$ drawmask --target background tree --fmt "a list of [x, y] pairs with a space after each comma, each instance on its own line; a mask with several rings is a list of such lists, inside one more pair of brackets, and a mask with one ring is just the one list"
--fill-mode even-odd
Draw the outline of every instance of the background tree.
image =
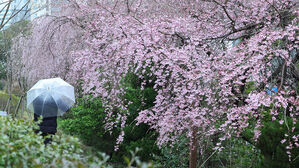
[[[12, 39], [20, 33], [29, 31], [27, 25], [28, 21], [24, 21], [30, 19], [31, 15], [38, 11], [41, 7], [39, 5], [35, 4], [30, 0], [0, 0], [0, 39], [1, 46], [0, 57], [1, 67], [0, 69], [2, 90], [5, 84], [5, 86], [9, 94], [10, 96], [12, 94], [12, 89], [14, 84], [12, 75], [11, 66], [12, 61], [10, 53], [12, 43]], [[9, 97], [6, 109], [10, 113], [9, 107], [10, 105], [11, 96]]]

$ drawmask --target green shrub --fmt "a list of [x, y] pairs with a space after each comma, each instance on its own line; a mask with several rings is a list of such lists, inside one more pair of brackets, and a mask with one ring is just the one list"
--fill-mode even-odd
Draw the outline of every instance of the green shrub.
[[43, 142], [45, 140], [39, 135], [35, 134], [33, 129], [38, 127], [30, 121], [16, 120], [12, 119], [12, 118], [8, 116], [6, 117], [0, 117], [0, 130], [1, 134], [0, 139], [0, 167], [10, 168], [19, 168], [28, 167], [32, 168], [49, 167], [57, 168], [64, 167], [80, 167], [84, 168], [95, 167], [108, 167], [105, 163], [109, 157], [101, 153], [98, 157], [87, 154], [82, 150], [82, 146], [78, 139], [70, 136], [54, 136], [51, 144], [45, 146]]
[[82, 99], [78, 100], [79, 105], [71, 109], [72, 110], [59, 120], [59, 128], [63, 130], [65, 133], [79, 137], [85, 145], [91, 146], [96, 151], [101, 151], [106, 153], [112, 157], [113, 162], [123, 162], [123, 156], [128, 156], [130, 153], [130, 151], [134, 151], [136, 147], [142, 148], [138, 154], [140, 156], [141, 160], [148, 161], [152, 159], [152, 154], [159, 154], [159, 149], [155, 144], [156, 138], [156, 134], [153, 132], [148, 130], [149, 128], [144, 123], [136, 127], [135, 117], [129, 116], [128, 122], [133, 123], [125, 128], [125, 135], [124, 142], [120, 146], [118, 151], [114, 151], [114, 146], [119, 133], [119, 129], [117, 128], [114, 129], [111, 134], [105, 130], [104, 126], [105, 122], [105, 115], [103, 107], [100, 99], [94, 98], [96, 99]]
[[59, 122], [58, 126], [67, 134], [74, 135], [78, 137], [82, 140], [85, 145], [91, 146], [98, 151], [101, 151], [111, 155], [114, 150], [115, 141], [118, 135], [118, 131], [116, 130], [113, 131], [113, 134], [111, 134], [105, 130], [104, 126], [105, 122], [105, 115], [101, 100], [99, 99], [82, 99], [84, 98], [76, 100], [78, 101], [78, 105], [70, 110]]
[[131, 157], [129, 158], [125, 156], [124, 159], [127, 165], [127, 168], [134, 168], [132, 167], [136, 168], [134, 167], [141, 168], [154, 168], [153, 164], [151, 163], [142, 162], [140, 159], [140, 157], [136, 155], [140, 150], [139, 148], [136, 148], [134, 152], [132, 151], [130, 151], [131, 155]]
[[[226, 140], [221, 144], [225, 147], [219, 152], [217, 152], [213, 155], [212, 156], [209, 161], [204, 164], [203, 167], [207, 167], [232, 168], [249, 168], [247, 167], [256, 168], [260, 168], [262, 163], [263, 157], [260, 150], [254, 146], [254, 145], [247, 142], [240, 138], [236, 138], [232, 137], [232, 138]], [[208, 157], [207, 155], [206, 158]]]
[[155, 160], [155, 163], [156, 167], [161, 168], [186, 168], [188, 167], [189, 155], [189, 140], [186, 136], [182, 135], [183, 136], [178, 137], [178, 141], [170, 147], [171, 146], [166, 145], [161, 148], [161, 153], [160, 155], [156, 155], [154, 156]]
[[[286, 147], [288, 143], [281, 144], [281, 140], [285, 138], [284, 135], [288, 132], [288, 128], [285, 124], [281, 125], [277, 120], [275, 121], [265, 121], [264, 126], [261, 130], [261, 134], [256, 146], [260, 149], [264, 157], [263, 163], [263, 167], [268, 168], [275, 168], [286, 167], [295, 168], [299, 167], [299, 160], [294, 158], [299, 157], [299, 149], [295, 147], [291, 150], [292, 156], [291, 161], [290, 163], [289, 158], [286, 152], [287, 152]], [[288, 126], [291, 127], [295, 127], [294, 135], [298, 135], [299, 131], [298, 129], [299, 127], [299, 123], [297, 122], [295, 126], [292, 122], [292, 118], [286, 117], [288, 121]]]
[[[291, 161], [287, 154], [287, 150], [286, 148], [288, 143], [287, 142], [283, 144], [280, 142], [284, 139], [288, 139], [284, 135], [290, 133], [289, 138], [293, 137], [293, 135], [298, 135], [299, 131], [299, 123], [294, 124], [292, 119], [286, 114], [285, 116], [282, 108], [275, 120], [276, 121], [272, 121], [272, 116], [270, 113], [271, 107], [267, 108], [264, 108], [262, 121], [263, 125], [260, 130], [261, 134], [256, 142], [252, 141], [249, 142], [252, 144], [258, 149], [259, 149], [263, 157], [262, 163], [262, 167], [267, 168], [275, 168], [286, 167], [295, 168], [299, 167], [299, 160], [295, 159], [299, 154], [299, 149], [295, 147], [290, 150], [291, 154]], [[241, 134], [247, 140], [253, 139], [254, 133], [254, 125], [252, 124]], [[279, 119], [280, 120], [288, 121], [286, 123], [282, 124], [279, 123]], [[292, 132], [288, 129], [295, 127], [294, 132]]]
[[140, 87], [140, 80], [136, 75], [132, 74], [127, 74], [126, 78], [124, 78], [123, 85], [126, 89], [126, 93], [123, 98], [132, 104], [128, 104], [128, 109], [129, 115], [127, 121], [128, 125], [124, 128], [125, 133], [124, 142], [120, 146], [120, 152], [116, 153], [114, 158], [116, 159], [123, 155], [127, 155], [136, 148], [141, 148], [138, 154], [142, 160], [147, 161], [153, 160], [153, 155], [160, 155], [160, 151], [155, 143], [158, 135], [155, 131], [151, 130], [149, 126], [145, 124], [141, 124], [137, 126], [135, 119], [140, 111], [154, 106], [155, 98], [157, 94], [153, 88], [153, 83], [147, 83], [143, 91]]
[[59, 127], [65, 132], [69, 134], [78, 136], [85, 144], [92, 147], [97, 151], [102, 151], [110, 155], [113, 162], [123, 162], [123, 157], [130, 155], [130, 151], [134, 151], [137, 147], [143, 149], [138, 152], [141, 160], [148, 161], [153, 159], [153, 154], [159, 154], [160, 151], [155, 144], [157, 135], [153, 130], [149, 130], [149, 126], [142, 124], [136, 126], [136, 122], [135, 119], [140, 111], [153, 106], [156, 94], [156, 93], [152, 88], [152, 84], [147, 85], [144, 90], [140, 90], [140, 81], [136, 75], [132, 74], [128, 74], [126, 78], [123, 81], [123, 86], [127, 91], [123, 98], [132, 104], [128, 105], [128, 111], [129, 115], [126, 123], [131, 123], [124, 128], [125, 134], [124, 141], [119, 147], [119, 151], [114, 151], [114, 146], [117, 138], [120, 132], [119, 128], [112, 129], [111, 134], [104, 129], [106, 113], [99, 98], [80, 98], [77, 102], [77, 106], [71, 109], [59, 122]]
[[[245, 168], [249, 167], [253, 168], [257, 168], [261, 167], [262, 162], [263, 158], [260, 150], [251, 144], [239, 138], [232, 138], [227, 140], [222, 143], [224, 148], [220, 151], [215, 151], [214, 149], [216, 141], [219, 138], [215, 135], [208, 138], [198, 139], [199, 143], [197, 159], [197, 166], [201, 168]], [[177, 138], [177, 142], [171, 145], [166, 145], [162, 147], [160, 155], [155, 156], [155, 166], [158, 168], [187, 168], [189, 161], [189, 140], [186, 135], [182, 135]]]

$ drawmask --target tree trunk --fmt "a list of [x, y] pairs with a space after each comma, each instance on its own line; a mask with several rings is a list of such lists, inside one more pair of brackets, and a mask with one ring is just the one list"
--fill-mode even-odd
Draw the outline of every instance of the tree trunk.
[[196, 168], [197, 162], [197, 150], [198, 146], [197, 141], [197, 130], [199, 130], [195, 127], [193, 127], [192, 130], [192, 136], [190, 140], [190, 149], [189, 164], [189, 168]]
[[20, 99], [15, 110], [14, 116], [12, 117], [16, 118], [17, 117], [17, 113], [22, 102], [24, 96], [23, 94], [20, 98]]
[[7, 101], [7, 103], [4, 110], [5, 112], [6, 110], [7, 114], [9, 114], [9, 110], [7, 109], [9, 109], [9, 105], [11, 100], [11, 95], [9, 95], [9, 97]]

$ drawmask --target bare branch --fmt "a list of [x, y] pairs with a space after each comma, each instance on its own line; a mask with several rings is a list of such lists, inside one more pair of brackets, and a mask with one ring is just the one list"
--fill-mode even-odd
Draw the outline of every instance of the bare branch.
[[284, 81], [284, 78], [286, 66], [286, 60], [283, 66], [282, 70], [281, 74], [282, 72], [280, 85], [279, 87], [279, 91], [281, 89]]
[[134, 16], [132, 16], [133, 18], [141, 24], [144, 25], [144, 23], [140, 20]]
[[[278, 13], [278, 14], [280, 17], [281, 19], [281, 15], [280, 12], [274, 5], [274, 4], [271, 4], [268, 0], [264, 0]], [[272, 2], [274, 3], [274, 1]]]
[[233, 34], [237, 33], [241, 31], [248, 30], [255, 28], [258, 26], [262, 26], [258, 28], [264, 27], [263, 26], [263, 23], [252, 23], [254, 24], [250, 24], [246, 26], [233, 30], [230, 32], [221, 36], [217, 36], [219, 37], [204, 39], [207, 40], [213, 40], [217, 39], [226, 38]]
[[113, 8], [113, 10], [115, 10], [119, 1], [117, 0]]
[[[10, 16], [4, 24], [5, 25], [6, 24], [13, 18], [22, 11], [23, 11], [23, 9], [29, 5], [30, 1], [27, 1], [22, 7], [22, 8], [17, 11], [17, 12]], [[26, 11], [26, 13], [27, 13], [27, 12]], [[24, 16], [25, 16], [25, 15], [24, 14]]]
[[102, 5], [97, 1], [96, 0], [96, 5], [97, 5], [111, 14], [112, 17], [114, 17], [114, 13]]
[[0, 26], [0, 30], [5, 24], [4, 23], [5, 19], [10, 7], [12, 1], [9, 1], [4, 15], [1, 22]]
[[[215, 0], [213, 0], [213, 2], [220, 6], [221, 6], [221, 7], [228, 18], [231, 22], [232, 28], [235, 32], [236, 29], [235, 28], [235, 20], [233, 20], [231, 16], [229, 14], [225, 6], [221, 4]], [[224, 2], [227, 3], [227, 2], [228, 1]]]
[[5, 10], [8, 5], [7, 1], [6, 4], [5, 3], [1, 3], [0, 5], [2, 5], [5, 4], [2, 9], [0, 10], [0, 14], [1, 13]]
[[131, 13], [129, 2], [129, 0], [126, 0], [127, 11], [129, 15], [130, 11]]

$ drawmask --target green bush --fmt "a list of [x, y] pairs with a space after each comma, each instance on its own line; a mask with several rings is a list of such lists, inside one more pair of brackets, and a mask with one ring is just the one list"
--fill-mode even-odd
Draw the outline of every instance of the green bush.
[[133, 123], [125, 128], [125, 135], [124, 142], [120, 146], [118, 151], [114, 151], [114, 146], [117, 138], [119, 134], [119, 129], [117, 128], [113, 129], [111, 134], [105, 130], [104, 126], [105, 122], [105, 115], [103, 107], [100, 99], [94, 98], [96, 99], [82, 99], [78, 100], [79, 105], [71, 109], [72, 110], [59, 120], [59, 128], [63, 130], [65, 133], [79, 137], [85, 145], [91, 146], [95, 151], [101, 151], [106, 153], [111, 156], [113, 162], [123, 162], [123, 157], [130, 155], [130, 151], [134, 151], [138, 147], [143, 149], [138, 152], [141, 160], [148, 161], [152, 159], [152, 154], [159, 154], [159, 149], [155, 144], [156, 138], [156, 134], [148, 130], [149, 128], [144, 123], [136, 127], [135, 117], [129, 116], [128, 122]]
[[132, 104], [128, 104], [128, 109], [129, 115], [127, 121], [128, 125], [124, 128], [125, 133], [124, 142], [120, 146], [120, 151], [114, 155], [116, 159], [123, 155], [128, 155], [129, 152], [135, 150], [135, 148], [141, 148], [138, 154], [142, 160], [147, 161], [153, 160], [153, 155], [160, 155], [160, 151], [155, 143], [158, 135], [154, 130], [150, 130], [149, 126], [145, 124], [141, 124], [137, 126], [135, 119], [140, 111], [154, 106], [155, 98], [157, 94], [153, 88], [153, 83], [147, 83], [143, 91], [140, 87], [141, 80], [134, 74], [130, 73], [124, 78], [123, 85], [126, 89], [126, 93], [123, 98]]
[[123, 86], [127, 91], [123, 98], [132, 104], [128, 105], [128, 111], [129, 115], [126, 123], [131, 123], [124, 128], [125, 134], [124, 141], [119, 147], [119, 151], [114, 151], [114, 146], [117, 138], [120, 132], [119, 128], [112, 129], [111, 134], [104, 129], [106, 113], [99, 98], [80, 98], [77, 102], [77, 106], [71, 109], [59, 122], [59, 127], [66, 133], [78, 136], [87, 145], [92, 147], [97, 151], [102, 151], [110, 155], [113, 162], [123, 162], [123, 157], [130, 155], [130, 151], [134, 151], [137, 147], [143, 149], [138, 152], [141, 160], [146, 161], [152, 160], [154, 154], [158, 155], [160, 151], [155, 144], [157, 135], [153, 130], [149, 130], [149, 126], [142, 124], [136, 126], [135, 118], [138, 116], [139, 111], [153, 106], [156, 94], [156, 93], [152, 88], [152, 84], [147, 85], [144, 90], [140, 90], [140, 81], [135, 74], [128, 74], [123, 81]]
[[[293, 137], [293, 135], [298, 135], [299, 131], [299, 123], [294, 124], [292, 119], [286, 114], [285, 116], [282, 108], [276, 120], [272, 122], [272, 116], [270, 113], [271, 107], [268, 108], [264, 108], [264, 111], [261, 113], [265, 116], [262, 119], [263, 127], [261, 127], [261, 134], [256, 142], [252, 141], [249, 142], [252, 144], [258, 149], [259, 149], [263, 157], [262, 163], [262, 167], [267, 168], [275, 168], [286, 167], [295, 168], [299, 167], [299, 160], [295, 159], [299, 154], [299, 149], [295, 147], [290, 150], [291, 154], [291, 162], [289, 159], [286, 148], [288, 143], [281, 144], [281, 140], [285, 139], [285, 134], [290, 133], [289, 137]], [[254, 125], [252, 124], [241, 134], [247, 140], [253, 139], [254, 133]], [[287, 124], [279, 124], [279, 120], [287, 121]], [[293, 133], [288, 129], [293, 127], [295, 128]]]
[[240, 138], [235, 138], [233, 137], [221, 143], [225, 147], [219, 152], [217, 152], [213, 155], [212, 156], [209, 161], [204, 164], [203, 167], [210, 167], [229, 168], [249, 168], [247, 167], [256, 168], [260, 168], [262, 163], [263, 157], [260, 150], [254, 146], [254, 145], [247, 142]]
[[161, 168], [186, 168], [188, 167], [189, 157], [189, 140], [186, 136], [182, 135], [183, 136], [178, 137], [178, 141], [171, 146], [166, 145], [161, 148], [161, 154], [159, 155], [155, 155], [154, 158], [156, 167]]
[[[197, 159], [197, 166], [201, 168], [249, 168], [247, 167], [256, 168], [260, 168], [262, 163], [263, 158], [260, 150], [251, 144], [239, 138], [233, 138], [223, 141], [223, 146], [224, 148], [220, 151], [215, 151], [214, 149], [216, 142], [218, 138], [218, 135], [214, 135], [208, 138], [198, 139], [199, 143]], [[189, 161], [189, 140], [186, 135], [182, 135], [177, 138], [177, 142], [171, 145], [166, 145], [162, 147], [160, 155], [155, 156], [155, 166], [158, 168], [187, 168]]]
[[6, 117], [0, 117], [0, 130], [1, 134], [0, 139], [0, 167], [10, 168], [19, 168], [28, 167], [32, 168], [49, 167], [55, 168], [66, 167], [80, 167], [84, 168], [95, 167], [108, 167], [105, 163], [109, 157], [103, 154], [98, 155], [99, 157], [94, 156], [86, 153], [82, 150], [82, 146], [78, 139], [70, 136], [54, 136], [51, 144], [45, 146], [43, 142], [44, 140], [42, 136], [35, 134], [33, 129], [38, 127], [30, 121], [16, 120], [12, 119], [12, 118], [8, 116]]
[[[261, 132], [260, 138], [258, 140], [256, 147], [260, 149], [264, 157], [263, 163], [263, 167], [268, 168], [275, 168], [286, 167], [295, 168], [299, 167], [299, 160], [295, 158], [299, 156], [299, 149], [295, 147], [291, 150], [292, 156], [291, 162], [290, 162], [286, 152], [287, 152], [286, 147], [288, 143], [281, 144], [281, 140], [284, 139], [284, 134], [288, 133], [288, 128], [285, 124], [281, 125], [278, 121], [279, 120], [274, 121], [270, 120], [272, 121], [267, 121], [264, 123], [264, 127], [262, 127]], [[295, 126], [292, 122], [292, 118], [286, 117], [287, 118], [289, 127], [295, 127], [294, 135], [298, 135], [299, 131], [298, 129], [299, 127], [299, 123], [297, 122]]]
[[99, 99], [82, 99], [84, 98], [76, 100], [78, 101], [78, 105], [70, 110], [59, 122], [58, 126], [67, 134], [74, 135], [78, 137], [82, 140], [85, 145], [91, 146], [98, 151], [101, 151], [111, 155], [114, 150], [115, 141], [118, 135], [118, 131], [116, 130], [113, 131], [113, 134], [111, 134], [105, 130], [104, 126], [105, 122], [105, 115], [101, 100]]

